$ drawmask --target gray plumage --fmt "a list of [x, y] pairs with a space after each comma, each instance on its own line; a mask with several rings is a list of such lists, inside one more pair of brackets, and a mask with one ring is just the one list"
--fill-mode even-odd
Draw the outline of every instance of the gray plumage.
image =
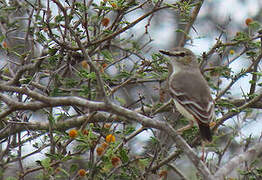
[[170, 60], [168, 65], [169, 71], [168, 86], [169, 84], [169, 91], [175, 102], [176, 107], [181, 114], [187, 118], [191, 120], [195, 120], [198, 124], [202, 138], [206, 139], [211, 142], [212, 138], [211, 133], [209, 125], [210, 121], [215, 118], [214, 107], [214, 103], [210, 91], [209, 87], [206, 81], [202, 75], [199, 69], [196, 57], [191, 51], [185, 48], [178, 47], [171, 51], [160, 51], [160, 52], [169, 56]]

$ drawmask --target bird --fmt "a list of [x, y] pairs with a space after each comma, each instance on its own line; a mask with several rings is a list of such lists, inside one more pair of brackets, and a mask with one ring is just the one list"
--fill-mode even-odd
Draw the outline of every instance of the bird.
[[178, 130], [181, 132], [192, 127], [194, 124], [194, 122], [197, 122], [199, 128], [200, 134], [203, 140], [211, 142], [212, 140], [212, 134], [209, 125], [211, 121], [215, 120], [215, 105], [211, 93], [210, 89], [207, 82], [200, 71], [198, 62], [196, 57], [192, 51], [186, 48], [181, 47], [177, 47], [170, 51], [160, 50], [159, 52], [169, 57], [168, 63], [167, 64], [169, 73], [167, 82], [168, 86], [169, 92], [174, 102], [176, 109], [185, 117], [190, 120], [190, 124]]

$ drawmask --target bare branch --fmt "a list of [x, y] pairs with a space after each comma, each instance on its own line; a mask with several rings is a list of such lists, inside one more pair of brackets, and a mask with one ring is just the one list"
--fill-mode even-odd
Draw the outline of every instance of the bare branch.
[[115, 105], [116, 104], [111, 104], [109, 107], [110, 109], [113, 113], [121, 115], [127, 118], [133, 119], [140, 123], [145, 127], [151, 127], [162, 130], [168, 134], [176, 144], [179, 148], [183, 149], [185, 153], [201, 174], [206, 180], [215, 180], [209, 170], [192, 149], [181, 136], [177, 134], [171, 125], [165, 122], [160, 121], [152, 119], [135, 112], [128, 109], [123, 108], [123, 107]]
[[262, 143], [258, 143], [253, 146], [254, 147], [249, 148], [246, 152], [240, 153], [242, 154], [237, 155], [228, 162], [215, 173], [214, 177], [218, 180], [223, 180], [225, 176], [226, 176], [240, 165], [245, 161], [251, 161], [257, 157], [262, 151]]
[[182, 38], [181, 38], [179, 43], [178, 46], [183, 47], [185, 44], [187, 37], [192, 26], [195, 21], [200, 10], [204, 1], [205, 0], [200, 0], [194, 9], [191, 15], [190, 20], [187, 24], [184, 30], [184, 32]]

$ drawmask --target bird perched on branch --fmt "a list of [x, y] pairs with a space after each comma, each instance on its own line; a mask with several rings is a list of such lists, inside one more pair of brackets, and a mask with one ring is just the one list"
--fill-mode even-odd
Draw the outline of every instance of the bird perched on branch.
[[170, 59], [168, 62], [168, 66], [169, 74], [168, 81], [169, 91], [174, 101], [176, 107], [179, 112], [188, 119], [190, 120], [190, 124], [178, 130], [178, 132], [181, 132], [192, 127], [195, 120], [197, 123], [200, 131], [201, 137], [205, 140], [212, 141], [212, 137], [209, 124], [211, 121], [215, 119], [214, 106], [214, 102], [211, 96], [210, 90], [206, 80], [204, 78], [200, 71], [197, 61], [196, 56], [189, 49], [178, 47], [170, 51], [166, 51], [160, 50], [161, 53], [168, 56]]

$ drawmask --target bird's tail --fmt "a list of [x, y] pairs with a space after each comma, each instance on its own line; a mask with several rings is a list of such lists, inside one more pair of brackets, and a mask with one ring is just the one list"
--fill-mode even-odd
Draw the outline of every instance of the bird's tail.
[[200, 124], [199, 122], [199, 128], [201, 137], [204, 139], [209, 141], [210, 143], [212, 140], [212, 136], [211, 131], [209, 125]]

